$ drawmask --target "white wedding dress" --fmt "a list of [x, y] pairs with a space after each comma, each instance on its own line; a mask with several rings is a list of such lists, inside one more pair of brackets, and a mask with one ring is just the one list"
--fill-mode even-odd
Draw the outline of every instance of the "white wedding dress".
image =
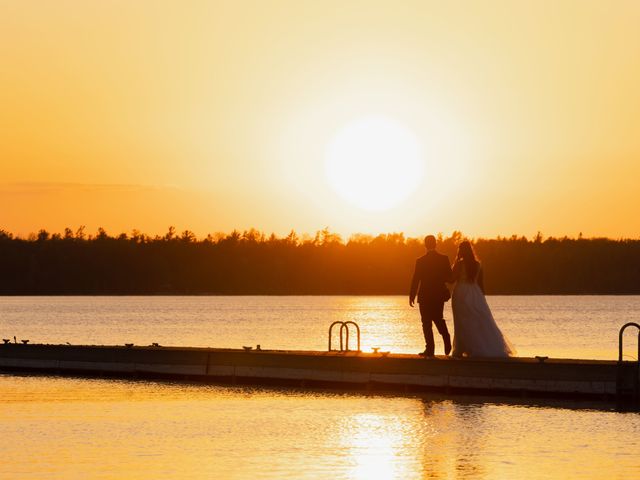
[[452, 356], [457, 357], [465, 356], [474, 357], [507, 357], [516, 355], [515, 350], [499, 329], [494, 319], [485, 297], [478, 283], [481, 273], [481, 266], [479, 265], [474, 279], [468, 278], [464, 264], [458, 264], [454, 270], [459, 270], [458, 278], [452, 293], [452, 304], [454, 328], [454, 335]]

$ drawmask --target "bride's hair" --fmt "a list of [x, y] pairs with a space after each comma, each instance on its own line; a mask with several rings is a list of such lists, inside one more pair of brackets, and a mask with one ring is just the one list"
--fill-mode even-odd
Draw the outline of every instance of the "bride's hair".
[[463, 241], [459, 244], [457, 256], [457, 260], [463, 261], [465, 268], [467, 276], [471, 280], [475, 278], [479, 268], [479, 263], [476, 256], [472, 246], [469, 241]]

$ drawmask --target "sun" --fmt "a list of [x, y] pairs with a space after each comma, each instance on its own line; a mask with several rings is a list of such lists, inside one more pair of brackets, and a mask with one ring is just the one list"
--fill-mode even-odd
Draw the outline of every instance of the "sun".
[[355, 119], [338, 130], [326, 148], [325, 171], [328, 182], [338, 194], [352, 204], [362, 209], [372, 211], [385, 211], [397, 206], [409, 197], [419, 186], [422, 180], [424, 167], [420, 143], [411, 130], [401, 123], [385, 116], [374, 115]]

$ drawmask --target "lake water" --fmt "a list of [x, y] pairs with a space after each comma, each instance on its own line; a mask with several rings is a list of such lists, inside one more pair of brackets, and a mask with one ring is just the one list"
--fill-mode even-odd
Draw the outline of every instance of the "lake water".
[[[0, 478], [364, 478], [640, 478], [640, 414], [609, 411], [605, 405], [580, 402], [538, 401], [437, 395], [390, 396], [264, 388], [216, 386], [167, 382], [119, 381], [0, 374]], [[395, 352], [418, 352], [424, 348], [417, 310], [408, 307], [406, 297], [0, 297], [0, 336], [42, 343], [138, 344], [189, 345], [236, 348], [260, 343], [264, 349], [327, 349], [327, 327], [334, 320], [355, 320], [362, 328], [363, 351], [375, 346]], [[640, 297], [519, 297], [489, 297], [496, 319], [521, 356], [544, 355], [555, 357], [617, 359], [617, 332], [622, 323], [640, 318]], [[625, 352], [636, 355], [635, 334], [629, 334]], [[451, 329], [451, 313], [445, 312]]]

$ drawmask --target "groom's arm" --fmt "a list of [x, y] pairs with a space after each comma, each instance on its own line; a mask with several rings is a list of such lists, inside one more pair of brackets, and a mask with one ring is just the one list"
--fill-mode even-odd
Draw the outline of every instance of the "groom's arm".
[[418, 289], [419, 284], [418, 265], [418, 260], [416, 262], [410, 288], [409, 303], [412, 308], [414, 305], [415, 299]]

